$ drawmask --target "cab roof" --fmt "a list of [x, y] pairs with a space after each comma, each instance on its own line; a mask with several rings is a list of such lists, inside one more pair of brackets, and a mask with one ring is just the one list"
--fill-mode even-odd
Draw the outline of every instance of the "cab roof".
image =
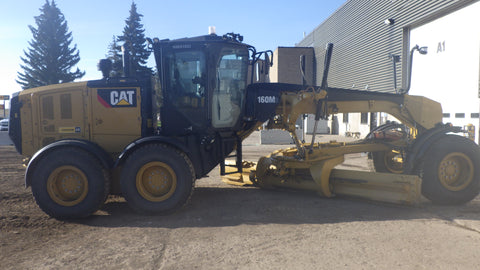
[[244, 37], [238, 34], [230, 33], [229, 33], [222, 36], [217, 35], [215, 34], [205, 35], [194, 37], [186, 38], [188, 37], [177, 39], [172, 40], [168, 39], [161, 40], [158, 42], [162, 44], [171, 43], [194, 43], [198, 42], [201, 43], [222, 42], [228, 42], [250, 46], [247, 44], [242, 43]]

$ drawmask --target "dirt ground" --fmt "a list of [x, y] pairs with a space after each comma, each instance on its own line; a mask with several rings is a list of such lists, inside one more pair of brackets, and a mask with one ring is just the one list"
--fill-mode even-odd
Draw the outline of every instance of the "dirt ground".
[[[220, 181], [218, 170], [214, 170], [208, 178], [198, 180], [191, 203], [178, 213], [166, 216], [142, 216], [132, 212], [122, 198], [110, 197], [105, 206], [94, 215], [86, 219], [66, 222], [50, 218], [39, 209], [32, 198], [31, 190], [24, 187], [24, 169], [21, 164], [22, 157], [16, 153], [13, 145], [0, 146], [0, 269], [480, 269], [480, 197], [461, 207], [440, 207], [424, 201], [418, 206], [410, 207], [336, 198], [328, 199], [304, 192], [263, 190], [252, 187], [229, 186]], [[253, 140], [244, 144], [245, 157], [253, 160], [279, 147], [275, 145], [260, 145]], [[368, 170], [365, 154], [348, 155], [345, 168]]]

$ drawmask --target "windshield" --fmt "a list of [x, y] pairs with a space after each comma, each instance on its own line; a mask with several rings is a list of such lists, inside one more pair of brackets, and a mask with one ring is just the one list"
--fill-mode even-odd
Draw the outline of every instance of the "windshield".
[[246, 85], [248, 65], [248, 51], [243, 48], [223, 48], [220, 55], [216, 70], [217, 80], [216, 86], [214, 90], [212, 104], [212, 125], [216, 128], [233, 127], [237, 122], [241, 112]]

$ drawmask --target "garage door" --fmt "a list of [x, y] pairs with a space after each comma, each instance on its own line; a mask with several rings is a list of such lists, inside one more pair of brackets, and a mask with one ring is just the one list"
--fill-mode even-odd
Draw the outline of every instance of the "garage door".
[[480, 56], [480, 5], [480, 1], [462, 9], [411, 30], [410, 35], [410, 46], [428, 46], [428, 55], [415, 54], [413, 62], [412, 84], [410, 94], [415, 95], [423, 95], [442, 103], [444, 115], [444, 122], [450, 122], [456, 125], [463, 126], [470, 123], [476, 125], [476, 140], [478, 144], [479, 124], [479, 92], [480, 82], [479, 78]]

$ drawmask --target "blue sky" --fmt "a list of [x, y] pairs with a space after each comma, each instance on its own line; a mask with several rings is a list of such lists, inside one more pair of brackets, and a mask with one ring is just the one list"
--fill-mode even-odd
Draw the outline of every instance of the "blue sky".
[[[245, 37], [244, 42], [254, 46], [259, 50], [274, 49], [280, 46], [293, 46], [303, 38], [303, 33], [309, 33], [347, 1], [345, 0], [298, 0], [294, 1], [272, 0], [246, 0], [242, 1], [216, 0], [185, 0], [181, 1], [165, 0], [136, 0], [138, 13], [145, 15], [142, 19], [146, 36], [173, 39], [207, 34], [209, 26], [216, 26], [217, 34], [232, 32], [240, 33]], [[73, 40], [80, 52], [81, 60], [77, 66], [87, 74], [81, 80], [98, 79], [101, 75], [96, 66], [99, 59], [104, 58], [113, 36], [121, 34], [133, 0], [83, 0], [79, 1], [67, 0], [57, 0], [56, 2], [66, 19], [73, 36]], [[6, 95], [22, 90], [15, 81], [21, 62], [20, 57], [24, 55], [23, 51], [28, 49], [28, 43], [33, 37], [27, 25], [35, 26], [34, 16], [40, 15], [39, 9], [46, 0], [11, 0], [0, 2], [0, 76], [2, 83], [0, 95]], [[154, 65], [152, 56], [150, 65]]]

